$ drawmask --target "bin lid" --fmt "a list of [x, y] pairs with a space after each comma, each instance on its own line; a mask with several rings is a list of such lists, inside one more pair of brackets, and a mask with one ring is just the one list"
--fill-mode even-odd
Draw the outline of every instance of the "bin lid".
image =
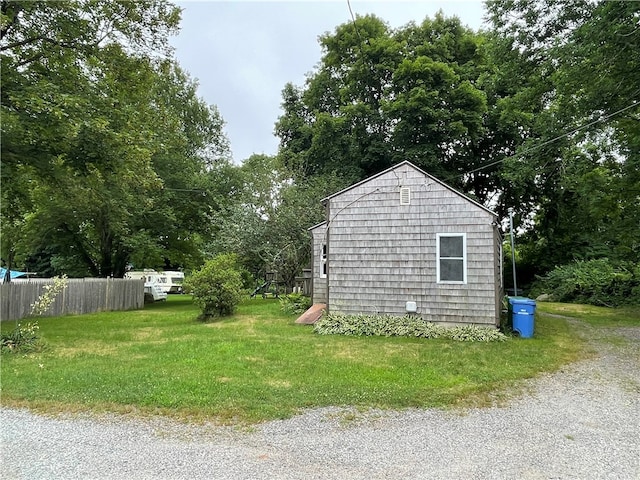
[[536, 305], [536, 301], [532, 299], [524, 297], [509, 297], [509, 303], [513, 305], [516, 304], [532, 305]]

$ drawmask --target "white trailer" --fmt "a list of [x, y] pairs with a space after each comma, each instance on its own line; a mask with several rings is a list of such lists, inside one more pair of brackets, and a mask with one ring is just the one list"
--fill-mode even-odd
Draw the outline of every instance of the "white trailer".
[[170, 287], [167, 293], [174, 293], [179, 294], [183, 293], [184, 272], [178, 271], [164, 271], [163, 274], [168, 278]]
[[158, 289], [165, 294], [169, 292], [171, 285], [168, 277], [163, 273], [158, 272], [152, 269], [145, 269], [143, 270], [132, 270], [125, 273], [123, 278], [139, 279], [145, 282], [145, 285], [149, 284], [154, 285]]
[[158, 301], [166, 301], [167, 297], [167, 293], [162, 291], [154, 284], [148, 283], [144, 283], [144, 291], [145, 303], [150, 303]]

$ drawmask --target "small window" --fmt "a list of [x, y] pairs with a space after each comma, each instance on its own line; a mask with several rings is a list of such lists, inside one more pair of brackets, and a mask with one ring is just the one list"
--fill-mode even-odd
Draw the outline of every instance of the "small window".
[[437, 283], [466, 283], [466, 234], [437, 234]]
[[401, 187], [400, 190], [400, 205], [410, 205], [410, 188], [408, 187]]
[[320, 278], [326, 278], [327, 274], [327, 245], [323, 243], [320, 258]]

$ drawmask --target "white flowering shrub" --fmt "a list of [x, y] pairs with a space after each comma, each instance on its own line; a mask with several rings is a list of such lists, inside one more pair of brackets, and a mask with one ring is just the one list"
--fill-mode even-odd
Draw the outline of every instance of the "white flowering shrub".
[[[39, 327], [38, 321], [32, 321], [24, 323], [19, 321], [15, 329], [7, 333], [0, 333], [0, 352], [24, 352], [35, 351], [40, 347], [38, 331]], [[36, 301], [31, 305], [30, 316], [40, 316], [47, 312], [57, 297], [64, 289], [67, 285], [68, 281], [66, 276], [53, 278], [53, 283], [44, 286], [44, 291]]]
[[406, 315], [402, 317], [386, 315], [351, 315], [327, 314], [314, 324], [314, 332], [324, 335], [335, 334], [358, 336], [397, 336], [427, 338], [445, 338], [457, 341], [481, 342], [504, 341], [508, 338], [503, 333], [496, 329], [471, 325], [456, 327], [447, 327], [427, 322], [417, 316]]
[[47, 312], [57, 297], [66, 287], [68, 283], [68, 279], [66, 275], [53, 278], [53, 283], [44, 286], [44, 291], [36, 301], [31, 306], [30, 316], [40, 316]]

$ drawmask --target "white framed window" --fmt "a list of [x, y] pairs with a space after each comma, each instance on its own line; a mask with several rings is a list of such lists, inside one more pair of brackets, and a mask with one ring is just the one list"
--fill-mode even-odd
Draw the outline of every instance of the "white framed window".
[[436, 257], [437, 283], [454, 284], [466, 284], [467, 278], [467, 273], [466, 234], [462, 233], [441, 233], [436, 235]]
[[326, 278], [327, 274], [327, 245], [323, 244], [320, 252], [320, 256], [319, 269], [320, 278]]

